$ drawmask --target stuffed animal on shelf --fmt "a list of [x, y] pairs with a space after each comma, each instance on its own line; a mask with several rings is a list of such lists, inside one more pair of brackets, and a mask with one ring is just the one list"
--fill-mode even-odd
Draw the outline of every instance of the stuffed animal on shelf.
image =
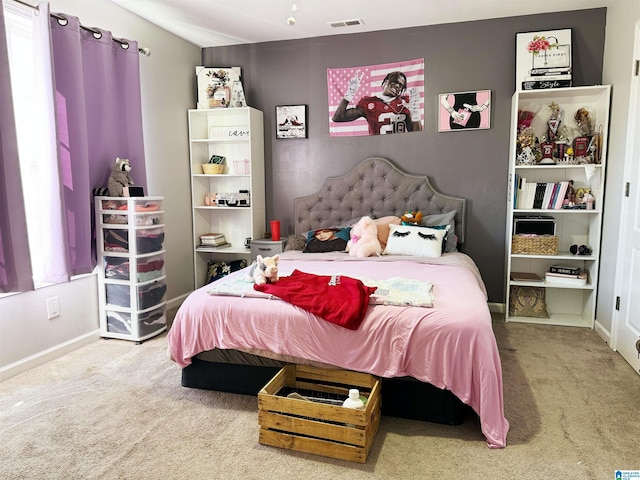
[[406, 224], [411, 224], [420, 225], [422, 217], [422, 213], [419, 211], [406, 211], [404, 215], [401, 218], [402, 222]]
[[351, 236], [346, 249], [351, 257], [364, 258], [375, 255], [380, 255], [382, 252], [382, 247], [378, 238], [376, 225], [372, 218], [368, 216], [363, 216], [356, 224], [352, 226], [350, 234]]
[[249, 273], [250, 278], [254, 283], [259, 285], [269, 283], [273, 283], [277, 282], [279, 278], [278, 273], [278, 265], [279, 255], [277, 254], [272, 257], [263, 257], [258, 255], [255, 262], [251, 265]]
[[134, 184], [133, 180], [130, 174], [131, 167], [128, 159], [116, 157], [115, 164], [113, 165], [111, 174], [108, 181], [108, 191], [110, 196], [117, 197], [123, 197], [123, 188]]

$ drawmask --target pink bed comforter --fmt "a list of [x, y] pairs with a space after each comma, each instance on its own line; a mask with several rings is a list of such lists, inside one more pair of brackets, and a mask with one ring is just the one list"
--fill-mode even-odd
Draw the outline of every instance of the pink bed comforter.
[[[470, 405], [480, 417], [482, 432], [491, 448], [504, 448], [509, 425], [504, 415], [501, 364], [487, 304], [486, 290], [476, 266], [468, 256], [460, 253], [446, 254], [439, 258], [385, 256], [357, 259], [341, 253], [303, 254], [299, 252], [286, 252], [280, 256], [280, 276], [286, 276], [295, 269], [320, 275], [342, 274], [358, 278], [381, 278], [401, 277], [432, 282], [434, 299], [432, 308], [371, 305], [359, 329], [349, 330], [324, 320], [281, 300], [273, 299], [209, 295], [210, 285], [204, 286], [191, 294], [180, 307], [168, 335], [168, 344], [171, 357], [182, 367], [189, 365], [193, 356], [213, 348], [263, 350], [329, 364], [350, 370], [361, 371], [388, 378], [410, 376], [450, 391], [466, 404]], [[246, 275], [248, 271], [244, 270], [230, 275]]]

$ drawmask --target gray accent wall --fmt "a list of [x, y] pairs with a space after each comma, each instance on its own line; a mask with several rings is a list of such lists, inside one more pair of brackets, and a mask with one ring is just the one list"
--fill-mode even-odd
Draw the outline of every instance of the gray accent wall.
[[[272, 219], [281, 219], [283, 235], [293, 232], [293, 199], [319, 190], [326, 176], [343, 175], [368, 156], [383, 156], [409, 174], [426, 175], [440, 192], [468, 198], [467, 237], [463, 251], [472, 257], [479, 267], [487, 287], [490, 302], [502, 303], [504, 299], [504, 263], [511, 97], [515, 90], [515, 33], [571, 28], [573, 37], [573, 82], [574, 86], [602, 84], [602, 76], [606, 17], [606, 8], [593, 9], [364, 33], [310, 38], [301, 40], [206, 48], [202, 50], [202, 64], [209, 67], [240, 66], [248, 104], [264, 112], [267, 209], [267, 222]], [[326, 73], [327, 68], [349, 67], [415, 59], [425, 58], [425, 131], [404, 134], [340, 138], [330, 138]], [[457, 131], [438, 133], [436, 121], [439, 93], [492, 90], [491, 128], [486, 130]], [[309, 110], [309, 139], [275, 139], [275, 106], [306, 104]]]

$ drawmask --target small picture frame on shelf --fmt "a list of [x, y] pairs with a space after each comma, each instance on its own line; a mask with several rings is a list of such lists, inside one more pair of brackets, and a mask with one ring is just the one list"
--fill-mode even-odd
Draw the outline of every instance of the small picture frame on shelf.
[[276, 121], [276, 139], [308, 138], [307, 121], [307, 105], [281, 105], [275, 107]]
[[123, 196], [126, 197], [144, 197], [144, 188], [141, 186], [126, 186], [124, 187], [123, 188]]
[[575, 157], [585, 157], [588, 152], [588, 147], [590, 139], [587, 137], [576, 137], [573, 142], [574, 154]]

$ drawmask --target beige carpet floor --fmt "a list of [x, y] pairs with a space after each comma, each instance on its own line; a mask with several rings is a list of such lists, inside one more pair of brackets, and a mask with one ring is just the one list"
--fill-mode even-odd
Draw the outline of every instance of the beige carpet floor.
[[359, 464], [259, 445], [256, 398], [180, 387], [180, 370], [166, 358], [164, 335], [141, 344], [116, 340], [101, 340], [65, 356], [0, 383], [0, 478], [4, 480], [23, 479], [336, 479], [551, 479], [612, 480], [616, 469], [640, 470], [640, 377], [591, 330], [506, 323], [494, 321], [503, 364], [506, 414], [511, 426], [506, 449], [490, 450], [484, 442], [476, 417], [454, 427], [388, 417], [384, 417], [367, 463]]

